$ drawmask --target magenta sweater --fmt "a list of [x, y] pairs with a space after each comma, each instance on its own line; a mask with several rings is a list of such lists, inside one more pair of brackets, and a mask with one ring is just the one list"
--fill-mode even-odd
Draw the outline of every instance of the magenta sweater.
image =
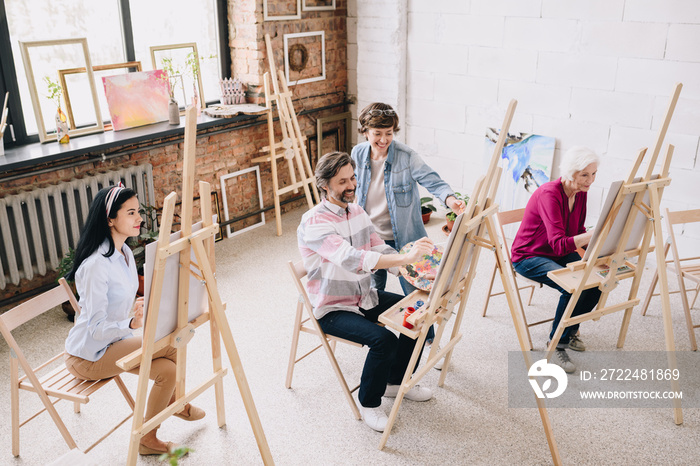
[[524, 216], [511, 248], [512, 262], [518, 262], [529, 257], [540, 256], [555, 258], [562, 257], [576, 250], [573, 237], [586, 231], [584, 225], [586, 214], [587, 192], [578, 192], [575, 198], [573, 209], [569, 212], [568, 203], [560, 178], [541, 185], [532, 195], [525, 209]]

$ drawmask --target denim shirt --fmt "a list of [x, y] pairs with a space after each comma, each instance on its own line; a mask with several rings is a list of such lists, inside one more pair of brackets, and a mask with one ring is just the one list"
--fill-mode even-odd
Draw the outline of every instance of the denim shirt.
[[[434, 196], [444, 202], [447, 197], [454, 194], [449, 185], [441, 179], [439, 175], [425, 163], [417, 153], [406, 145], [393, 141], [388, 149], [384, 172], [384, 184], [396, 249], [400, 250], [404, 245], [427, 235], [422, 219], [418, 182]], [[355, 172], [357, 180], [356, 201], [361, 207], [365, 208], [368, 189], [371, 179], [371, 166], [370, 161], [371, 147], [369, 142], [364, 142], [354, 147], [351, 155], [356, 164]]]

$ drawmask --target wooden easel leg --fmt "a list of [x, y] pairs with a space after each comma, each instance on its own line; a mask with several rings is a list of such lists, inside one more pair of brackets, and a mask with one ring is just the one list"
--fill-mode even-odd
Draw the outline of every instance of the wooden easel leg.
[[201, 241], [193, 239], [192, 246], [203, 276], [208, 285], [207, 289], [212, 307], [210, 311], [216, 320], [237, 384], [242, 399], [264, 464], [271, 466], [274, 462], [255, 405], [232, 333], [225, 316], [221, 299], [216, 284], [216, 279], [211, 269], [206, 252]]
[[[221, 338], [215, 316], [212, 314], [210, 317], [210, 330], [213, 364], [213, 370], [215, 374], [222, 369], [221, 344]], [[225, 405], [223, 381], [222, 379], [218, 379], [214, 386], [217, 415], [217, 425], [221, 428], [226, 424], [225, 413]], [[210, 310], [214, 304], [210, 302]]]
[[493, 289], [493, 287], [495, 280], [497, 266], [494, 263], [494, 266], [492, 272], [487, 294], [482, 313], [482, 317], [485, 317], [488, 307]]
[[645, 316], [649, 306], [651, 298], [654, 296], [654, 292], [656, 288], [658, 280], [658, 271], [655, 271], [653, 276], [649, 290], [646, 296], [642, 306], [641, 313], [642, 316]]
[[[654, 186], [649, 186], [650, 206], [652, 210], [654, 219], [653, 223], [655, 244], [655, 250], [658, 267], [659, 281], [659, 287], [661, 298], [664, 330], [666, 351], [670, 370], [677, 369], [677, 364], [673, 331], [673, 326], [668, 288], [668, 282], [667, 271], [665, 265], [665, 258], [663, 254], [663, 234], [661, 225], [660, 198], [657, 188]], [[674, 422], [678, 425], [683, 424], [683, 415], [680, 400], [675, 397], [672, 401], [674, 416]], [[678, 380], [671, 379], [671, 390], [675, 392], [680, 392]]]
[[269, 141], [270, 145], [270, 150], [271, 174], [273, 186], [273, 195], [275, 211], [275, 217], [277, 232], [277, 236], [282, 236], [281, 211], [279, 195], [279, 183], [277, 169], [275, 146], [274, 128], [273, 123], [272, 110], [270, 109], [267, 116]]
[[407, 392], [413, 387], [409, 384], [413, 374], [413, 369], [416, 365], [427, 335], [427, 327], [423, 329], [418, 337], [400, 387], [391, 410], [386, 427], [380, 440], [379, 449], [382, 450], [386, 444], [394, 423], [398, 414], [399, 409], [406, 392]]
[[[531, 342], [526, 343], [525, 334], [527, 334], [527, 328], [522, 314], [516, 311], [516, 300], [513, 296], [514, 289], [519, 299], [519, 293], [517, 293], [517, 282], [512, 273], [508, 274], [504, 272], [509, 265], [502, 252], [498, 239], [495, 226], [491, 217], [485, 219], [489, 235], [497, 243], [495, 249], [496, 259], [500, 273], [501, 279], [520, 346], [525, 363], [525, 367], [530, 368], [533, 364], [530, 356]], [[554, 465], [561, 465], [562, 461], [554, 435], [546, 407], [543, 400], [535, 396], [535, 399]], [[508, 275], [512, 280], [512, 284], [509, 282]], [[520, 303], [520, 309], [522, 312], [522, 303]]]

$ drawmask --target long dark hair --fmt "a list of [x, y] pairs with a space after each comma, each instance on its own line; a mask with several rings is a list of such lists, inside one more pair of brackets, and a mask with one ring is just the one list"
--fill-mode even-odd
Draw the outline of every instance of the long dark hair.
[[109, 217], [106, 208], [106, 202], [108, 194], [111, 189], [116, 187], [111, 186], [102, 189], [97, 193], [90, 206], [86, 222], [83, 228], [76, 248], [73, 268], [66, 275], [66, 279], [71, 280], [75, 280], [75, 275], [82, 262], [95, 252], [106, 239], [109, 241], [109, 248], [103, 257], [110, 257], [115, 251], [115, 247], [108, 224], [108, 218], [114, 219], [124, 202], [136, 196], [136, 192], [129, 188], [123, 188], [117, 195], [110, 208]]

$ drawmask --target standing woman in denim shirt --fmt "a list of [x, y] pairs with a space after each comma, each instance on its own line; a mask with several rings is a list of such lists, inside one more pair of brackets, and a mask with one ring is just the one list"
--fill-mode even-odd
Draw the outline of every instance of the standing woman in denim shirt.
[[[363, 109], [358, 117], [359, 131], [368, 140], [354, 147], [351, 154], [356, 164], [357, 189], [356, 194], [356, 201], [368, 213], [379, 236], [394, 249], [399, 250], [406, 244], [428, 235], [422, 221], [419, 190], [417, 184], [421, 185], [455, 212], [459, 212], [465, 208], [465, 203], [457, 199], [449, 185], [409, 147], [393, 140], [394, 134], [399, 131], [399, 117], [392, 107], [383, 103], [372, 103]], [[373, 286], [380, 291], [385, 289], [387, 273], [385, 269], [373, 273]], [[405, 278], [400, 277], [401, 286], [406, 295], [416, 289]]]
[[[65, 364], [70, 373], [83, 380], [97, 380], [112, 377], [124, 372], [115, 362], [142, 346], [142, 336], [133, 336], [133, 330], [143, 327], [143, 298], [136, 298], [138, 283], [135, 261], [132, 251], [125, 242], [127, 237], [138, 236], [142, 219], [139, 213], [139, 202], [134, 191], [121, 185], [102, 189], [96, 195], [90, 207], [87, 219], [77, 246], [73, 268], [65, 277], [75, 281], [80, 300], [80, 314], [76, 316], [75, 323], [67, 338]], [[170, 345], [154, 354], [149, 376], [155, 382], [151, 390], [146, 407], [145, 420], [150, 419], [174, 401], [177, 350]], [[163, 442], [156, 437], [157, 426], [141, 438], [139, 448], [140, 455], [162, 454], [174, 449], [175, 445], [170, 442]], [[196, 420], [204, 417], [204, 411], [188, 403], [176, 416], [186, 420]], [[128, 372], [139, 374], [139, 367]]]

